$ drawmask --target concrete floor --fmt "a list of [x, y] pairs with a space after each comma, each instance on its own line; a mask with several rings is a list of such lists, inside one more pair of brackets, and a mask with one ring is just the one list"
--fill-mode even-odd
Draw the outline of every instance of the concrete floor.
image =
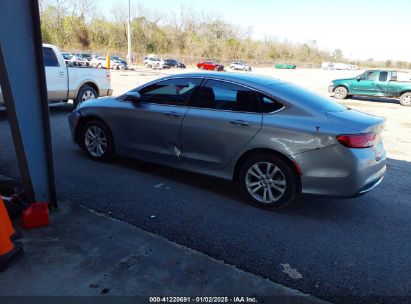
[[148, 303], [150, 296], [186, 297], [207, 296], [247, 296], [260, 300], [273, 297], [287, 303], [322, 303], [322, 301], [257, 276], [245, 272], [200, 253], [170, 242], [162, 238], [107, 216], [96, 213], [80, 205], [63, 201], [59, 210], [52, 212], [51, 225], [47, 227], [23, 231], [22, 242], [26, 253], [5, 272], [0, 274], [0, 296], [131, 296]]

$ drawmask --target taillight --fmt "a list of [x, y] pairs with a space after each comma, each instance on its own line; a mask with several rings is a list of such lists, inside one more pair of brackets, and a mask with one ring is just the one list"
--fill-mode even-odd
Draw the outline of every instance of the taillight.
[[108, 81], [112, 81], [111, 80], [110, 70], [107, 70], [106, 73], [106, 78]]
[[337, 136], [337, 140], [342, 144], [347, 147], [352, 148], [368, 148], [373, 146], [377, 138], [377, 134], [373, 132], [371, 133], [351, 134], [339, 135]]

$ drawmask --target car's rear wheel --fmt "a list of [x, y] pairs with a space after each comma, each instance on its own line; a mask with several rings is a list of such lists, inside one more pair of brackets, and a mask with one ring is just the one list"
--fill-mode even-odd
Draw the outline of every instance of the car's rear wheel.
[[199, 69], [202, 70], [205, 68], [202, 66], [200, 66]]
[[343, 99], [347, 98], [348, 94], [348, 92], [347, 88], [343, 87], [344, 86], [340, 86], [336, 88], [335, 87], [334, 93], [334, 97], [338, 99]]
[[219, 69], [220, 68], [216, 67], [215, 66], [214, 71], [218, 71]]
[[401, 95], [400, 100], [400, 104], [404, 106], [411, 106], [411, 92], [407, 92], [409, 93], [405, 93]]
[[98, 120], [91, 120], [86, 123], [83, 128], [81, 135], [81, 145], [91, 159], [98, 161], [106, 161], [112, 158], [114, 154], [114, 143], [113, 138], [110, 131], [106, 125], [102, 122]]
[[261, 154], [249, 158], [241, 167], [239, 175], [239, 181], [242, 192], [246, 199], [253, 204], [263, 208], [278, 209], [287, 206], [295, 200], [299, 191], [299, 182], [298, 177], [294, 169], [283, 159], [274, 155], [268, 154]]
[[98, 98], [98, 94], [94, 88], [88, 85], [83, 85], [85, 86], [81, 87], [74, 102], [74, 106], [77, 107], [77, 105], [87, 100]]

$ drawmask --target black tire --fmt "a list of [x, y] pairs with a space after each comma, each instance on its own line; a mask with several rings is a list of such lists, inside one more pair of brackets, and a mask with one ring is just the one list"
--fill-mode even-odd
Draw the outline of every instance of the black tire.
[[[288, 164], [289, 163], [282, 158], [271, 154], [260, 154], [251, 157], [245, 161], [240, 170], [239, 175], [239, 184], [243, 195], [247, 201], [256, 206], [271, 209], [280, 209], [292, 203], [298, 195], [300, 191], [299, 178], [295, 169]], [[270, 178], [268, 177], [263, 181], [247, 172], [255, 165], [264, 166], [265, 163], [269, 163], [274, 166], [272, 173], [274, 172], [274, 168], [277, 167], [278, 171]], [[255, 197], [260, 195], [264, 197], [265, 193], [265, 186], [260, 183], [266, 183], [267, 187], [267, 195], [278, 196], [276, 200], [263, 202]], [[247, 181], [251, 184], [258, 183], [254, 189], [260, 187], [260, 190], [255, 191], [254, 197], [247, 188]], [[271, 186], [267, 184], [284, 183], [284, 185], [275, 184], [277, 188], [281, 188], [284, 192], [282, 193]], [[266, 165], [265, 170], [269, 167]], [[261, 172], [264, 174], [268, 172]], [[264, 168], [260, 170], [264, 171]]]
[[97, 68], [102, 68], [102, 66], [100, 62], [96, 67]]
[[199, 69], [202, 70], [205, 68], [202, 66], [200, 66]]
[[402, 94], [400, 98], [400, 104], [404, 106], [411, 106], [411, 92], [407, 92], [407, 93]]
[[[84, 99], [85, 97], [85, 93], [88, 97], [88, 94], [90, 94], [94, 95], [94, 98], [98, 98], [99, 96], [95, 89], [92, 87], [88, 85], [83, 85], [78, 92], [76, 99], [74, 101], [74, 105], [76, 108], [79, 104], [88, 99]], [[94, 99], [92, 98], [87, 98], [90, 99]]]
[[348, 89], [342, 86], [339, 86], [334, 89], [334, 97], [337, 99], [346, 99], [349, 94]]
[[[86, 122], [83, 127], [81, 131], [81, 135], [79, 141], [79, 143], [82, 148], [92, 160], [104, 162], [111, 160], [114, 156], [114, 142], [113, 137], [109, 129], [106, 124], [99, 120], [91, 120]], [[87, 147], [86, 134], [90, 129], [93, 130], [93, 127], [97, 127], [99, 129], [103, 132], [106, 139], [106, 147], [103, 153], [98, 156], [92, 152], [90, 148]]]

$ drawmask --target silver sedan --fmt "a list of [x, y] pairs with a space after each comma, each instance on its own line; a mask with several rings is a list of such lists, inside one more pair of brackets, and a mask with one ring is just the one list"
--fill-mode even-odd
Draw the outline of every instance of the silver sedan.
[[382, 180], [386, 170], [386, 155], [381, 137], [385, 122], [382, 118], [351, 110], [325, 98], [288, 83], [268, 77], [242, 74], [218, 73], [192, 73], [165, 77], [138, 87], [116, 98], [110, 97], [83, 102], [70, 114], [69, 121], [73, 139], [93, 160], [107, 161], [116, 154], [158, 163], [236, 181], [248, 202], [264, 207], [279, 208], [289, 204], [301, 193], [345, 198], [361, 195], [376, 187]]

